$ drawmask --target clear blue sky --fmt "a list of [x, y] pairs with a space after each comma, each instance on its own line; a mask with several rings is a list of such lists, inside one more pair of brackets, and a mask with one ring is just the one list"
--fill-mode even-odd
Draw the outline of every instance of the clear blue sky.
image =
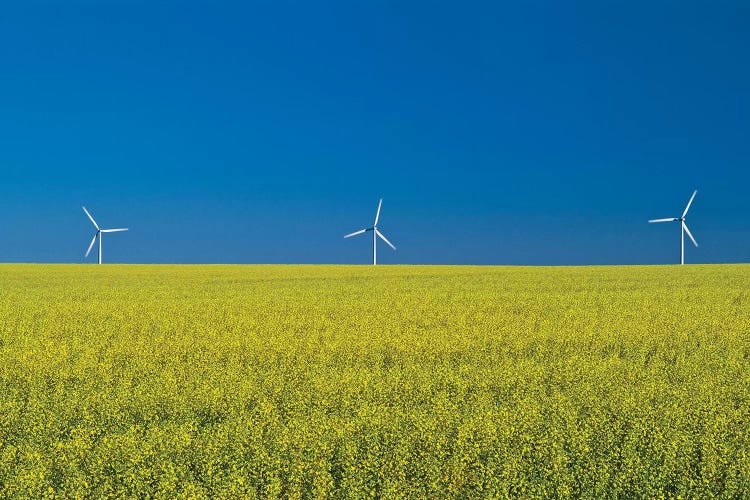
[[290, 2], [19, 0], [0, 14], [0, 261], [81, 262], [93, 230], [80, 207], [85, 204], [104, 227], [130, 226], [130, 233], [105, 236], [105, 260], [120, 262], [365, 263], [371, 259], [371, 238], [343, 240], [342, 235], [371, 223], [379, 196], [384, 198], [381, 227], [399, 251], [379, 246], [381, 263], [552, 264], [675, 263], [679, 254], [679, 226], [646, 224], [648, 218], [678, 216], [694, 188], [700, 190], [687, 221], [701, 248], [686, 248], [687, 262], [749, 262], [750, 252], [750, 3], [746, 2], [458, 2]]

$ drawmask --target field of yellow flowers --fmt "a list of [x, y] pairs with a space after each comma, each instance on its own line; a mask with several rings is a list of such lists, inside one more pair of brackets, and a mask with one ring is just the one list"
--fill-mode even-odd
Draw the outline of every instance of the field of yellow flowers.
[[0, 265], [0, 497], [323, 497], [725, 497], [750, 497], [750, 265], [567, 268], [388, 266], [186, 266]]

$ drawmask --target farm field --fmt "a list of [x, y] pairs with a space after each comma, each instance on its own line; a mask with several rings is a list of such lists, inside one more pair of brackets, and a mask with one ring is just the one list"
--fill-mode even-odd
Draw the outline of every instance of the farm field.
[[750, 265], [602, 267], [327, 266], [7, 265], [0, 265], [0, 497], [358, 497], [665, 497], [737, 498], [750, 496]]

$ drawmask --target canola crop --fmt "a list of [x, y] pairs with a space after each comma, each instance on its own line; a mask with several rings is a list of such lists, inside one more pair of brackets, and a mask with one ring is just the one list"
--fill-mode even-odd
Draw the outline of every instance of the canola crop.
[[200, 497], [221, 498], [444, 498], [657, 497], [750, 498], [750, 265], [607, 267], [276, 266], [0, 265], [0, 498]]

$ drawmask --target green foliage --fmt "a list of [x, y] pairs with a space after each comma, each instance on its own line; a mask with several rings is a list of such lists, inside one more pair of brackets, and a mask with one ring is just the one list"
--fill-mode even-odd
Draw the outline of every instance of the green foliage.
[[750, 266], [624, 267], [577, 268], [277, 266], [77, 266], [5, 265], [0, 266], [0, 497], [292, 497], [439, 497], [736, 498], [750, 495]]

